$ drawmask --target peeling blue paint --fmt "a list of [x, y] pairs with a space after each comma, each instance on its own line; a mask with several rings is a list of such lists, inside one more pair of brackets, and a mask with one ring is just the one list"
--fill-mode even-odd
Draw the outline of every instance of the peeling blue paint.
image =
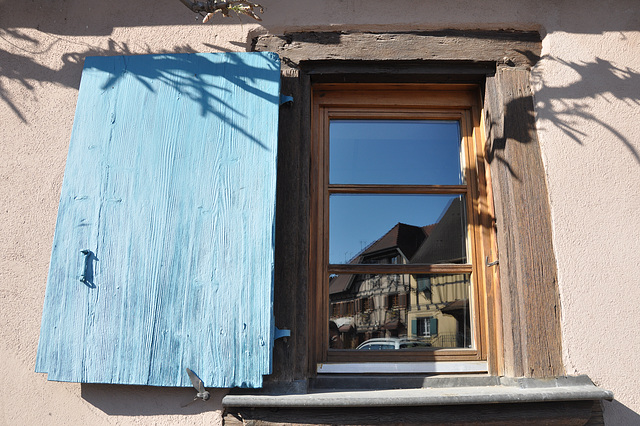
[[[48, 380], [166, 386], [192, 386], [185, 367], [197, 372], [206, 387], [261, 387], [263, 375], [270, 373], [273, 338], [273, 245], [280, 62], [274, 53], [219, 53], [86, 58], [63, 184], [49, 273], [35, 371], [48, 373]], [[92, 283], [93, 288], [78, 282], [78, 270]], [[81, 249], [92, 252], [90, 264], [80, 253]]]

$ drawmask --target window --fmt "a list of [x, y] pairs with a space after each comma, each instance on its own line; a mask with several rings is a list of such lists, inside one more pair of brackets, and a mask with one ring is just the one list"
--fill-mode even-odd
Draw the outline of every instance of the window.
[[397, 294], [392, 294], [387, 296], [387, 301], [386, 305], [387, 309], [392, 308], [398, 308], [399, 306], [399, 295]]
[[437, 319], [432, 317], [417, 317], [414, 324], [416, 328], [415, 333], [419, 336], [427, 337], [431, 337], [437, 334]]
[[374, 300], [371, 297], [362, 299], [362, 311], [360, 312], [368, 312], [372, 310], [374, 306], [373, 301]]
[[[487, 333], [485, 297], [484, 247], [491, 235], [479, 218], [487, 207], [480, 130], [479, 88], [472, 85], [430, 85], [316, 84], [312, 96], [312, 169], [311, 269], [316, 298], [311, 303], [316, 315], [315, 329], [320, 337], [311, 344], [317, 360], [323, 363], [433, 361], [481, 361], [487, 359]], [[329, 322], [328, 307], [338, 300], [370, 300], [357, 315], [348, 319], [349, 333], [341, 336], [343, 344], [339, 349], [327, 348]], [[377, 339], [403, 339], [414, 343], [410, 351], [384, 351]]]
[[[319, 362], [323, 362], [322, 337], [314, 342], [326, 326], [318, 314], [317, 301], [330, 302], [317, 265], [324, 263], [318, 256], [319, 223], [309, 223], [320, 218], [317, 192], [318, 162], [310, 163], [309, 158], [323, 159], [316, 139], [311, 157], [309, 142], [318, 127], [311, 122], [312, 88], [316, 84], [383, 83], [395, 89], [399, 83], [476, 83], [482, 90], [483, 114], [473, 114], [474, 132], [486, 136], [486, 161], [491, 165], [491, 176], [487, 173], [486, 195], [482, 184], [478, 186], [479, 200], [486, 199], [489, 205], [478, 205], [483, 244], [480, 262], [500, 260], [499, 266], [486, 268], [485, 291], [480, 294], [488, 316], [480, 322], [486, 324], [489, 373], [499, 375], [546, 377], [565, 374], [562, 359], [559, 302], [546, 179], [535, 127], [530, 70], [541, 55], [540, 33], [525, 31], [466, 31], [445, 30], [423, 32], [294, 32], [284, 35], [268, 34], [257, 37], [254, 44], [256, 50], [277, 52], [283, 59], [283, 93], [292, 94], [296, 100], [291, 107], [282, 108], [280, 140], [279, 171], [295, 179], [279, 179], [279, 219], [284, 211], [287, 225], [304, 229], [302, 236], [286, 233], [286, 244], [279, 244], [276, 255], [276, 318], [283, 324], [291, 324], [297, 342], [310, 342], [303, 357], [296, 350], [284, 351], [283, 371], [295, 371], [295, 377], [302, 378], [315, 373]], [[300, 276], [309, 277], [308, 286], [299, 282]], [[361, 46], [381, 46], [385, 49], [365, 49]], [[469, 109], [469, 102], [460, 102], [459, 106]], [[505, 64], [505, 55], [515, 66]], [[474, 94], [471, 104], [480, 97]], [[298, 322], [303, 315], [308, 321]], [[494, 227], [497, 237], [491, 236]]]

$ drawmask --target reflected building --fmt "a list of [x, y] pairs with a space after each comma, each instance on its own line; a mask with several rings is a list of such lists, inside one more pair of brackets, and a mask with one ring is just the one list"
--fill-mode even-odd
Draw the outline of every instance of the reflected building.
[[[387, 337], [405, 337], [416, 341], [416, 346], [439, 348], [470, 347], [472, 341], [469, 306], [470, 274], [341, 274], [330, 277], [330, 321], [334, 322], [340, 332], [342, 348], [352, 349], [369, 339]], [[417, 226], [399, 223], [351, 260], [350, 264], [420, 264], [467, 263], [465, 199], [459, 197], [452, 200], [436, 223], [426, 226]]]

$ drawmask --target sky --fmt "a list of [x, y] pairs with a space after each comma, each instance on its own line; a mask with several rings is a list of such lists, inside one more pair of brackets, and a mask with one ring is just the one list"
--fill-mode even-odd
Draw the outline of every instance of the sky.
[[[461, 139], [458, 121], [414, 120], [333, 120], [330, 124], [330, 184], [409, 184], [458, 185], [463, 183], [461, 160]], [[345, 263], [400, 222], [418, 226], [424, 226], [437, 222], [455, 195], [403, 195], [373, 194], [369, 195], [335, 194], [330, 197], [330, 263]]]

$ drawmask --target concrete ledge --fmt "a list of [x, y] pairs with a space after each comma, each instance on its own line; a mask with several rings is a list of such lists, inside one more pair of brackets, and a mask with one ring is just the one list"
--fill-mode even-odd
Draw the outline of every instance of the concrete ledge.
[[414, 389], [360, 390], [356, 391], [330, 390], [301, 394], [258, 395], [260, 394], [226, 395], [221, 404], [226, 407], [260, 407], [305, 408], [340, 407], [369, 407], [454, 405], [537, 402], [569, 401], [613, 399], [612, 392], [598, 388], [585, 376], [573, 378], [559, 378], [547, 380], [522, 379], [501, 379], [501, 384], [493, 386], [463, 386], [458, 378], [455, 386], [441, 387], [426, 387]]

